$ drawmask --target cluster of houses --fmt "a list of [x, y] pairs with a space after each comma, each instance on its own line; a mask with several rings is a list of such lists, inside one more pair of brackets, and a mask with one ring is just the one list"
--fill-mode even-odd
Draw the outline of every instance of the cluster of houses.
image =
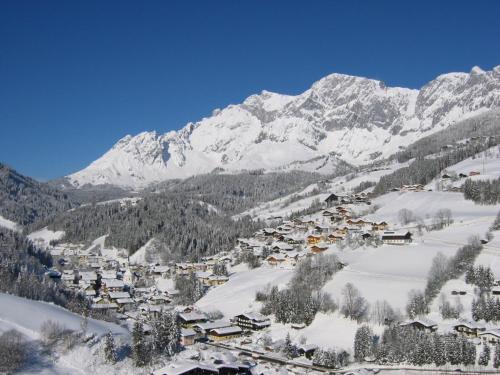
[[385, 244], [398, 245], [404, 245], [412, 242], [412, 234], [407, 231], [388, 231], [388, 223], [384, 221], [377, 222], [356, 218], [350, 205], [361, 204], [370, 205], [370, 193], [360, 193], [346, 196], [331, 194], [324, 200], [325, 208], [313, 219], [295, 219], [284, 222], [276, 228], [265, 228], [257, 231], [251, 239], [239, 239], [238, 244], [241, 251], [251, 252], [273, 267], [292, 268], [303, 258], [324, 252], [333, 244], [341, 244], [353, 239], [363, 242], [375, 239]]
[[240, 314], [234, 317], [230, 320], [220, 320], [210, 321], [204, 313], [188, 309], [178, 314], [179, 321], [181, 325], [181, 345], [186, 346], [192, 345], [196, 342], [202, 342], [208, 340], [215, 342], [236, 339], [255, 331], [264, 329], [270, 326], [270, 319], [259, 313], [253, 312]]
[[463, 192], [463, 179], [470, 177], [476, 176], [482, 174], [478, 171], [473, 170], [466, 173], [460, 173], [456, 174], [455, 172], [446, 172], [442, 174], [439, 181], [437, 186], [441, 190], [451, 192]]
[[[500, 343], [500, 328], [496, 327], [492, 328], [491, 327], [487, 328], [487, 325], [479, 322], [471, 321], [457, 321], [457, 322], [448, 327], [447, 331], [476, 341], [478, 343], [492, 344], [495, 345]], [[402, 326], [408, 326], [421, 331], [429, 333], [437, 332], [438, 328], [438, 324], [428, 319], [418, 318], [401, 323]]]
[[228, 281], [228, 277], [224, 275], [214, 275], [214, 268], [216, 264], [228, 264], [232, 263], [232, 258], [224, 254], [202, 259], [199, 263], [184, 262], [166, 265], [154, 264], [131, 264], [127, 255], [121, 254], [115, 249], [107, 250], [96, 244], [87, 249], [82, 245], [64, 244], [50, 247], [51, 254], [56, 261], [56, 267], [47, 271], [47, 277], [58, 278], [68, 288], [83, 294], [91, 301], [91, 309], [113, 314], [122, 319], [130, 319], [147, 321], [157, 315], [161, 310], [175, 306], [179, 291], [172, 288], [159, 290], [156, 286], [156, 282], [159, 278], [164, 279], [172, 279], [177, 276], [194, 274], [197, 279], [207, 288], [219, 286]]

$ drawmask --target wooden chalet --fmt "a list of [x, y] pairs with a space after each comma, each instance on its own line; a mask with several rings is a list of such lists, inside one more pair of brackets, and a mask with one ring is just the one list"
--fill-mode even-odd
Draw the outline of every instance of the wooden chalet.
[[398, 232], [392, 231], [386, 231], [382, 234], [381, 239], [384, 244], [402, 245], [407, 244], [412, 242], [412, 236], [411, 232], [407, 231]]
[[239, 326], [230, 326], [228, 327], [216, 328], [209, 331], [208, 334], [208, 338], [211, 340], [216, 341], [220, 341], [232, 339], [240, 337], [242, 335], [243, 331]]
[[457, 333], [464, 336], [468, 338], [477, 338], [479, 334], [480, 333], [486, 330], [485, 329], [482, 325], [481, 325], [475, 322], [459, 322], [453, 326], [453, 330]]
[[193, 329], [187, 328], [181, 328], [180, 339], [180, 344], [183, 346], [187, 346], [194, 345], [197, 334]]
[[327, 207], [330, 207], [340, 202], [341, 197], [333, 193], [329, 195], [324, 201]]
[[318, 243], [321, 242], [322, 238], [321, 236], [315, 235], [309, 235], [307, 238], [307, 242], [309, 245], [313, 245]]
[[185, 328], [189, 328], [196, 324], [201, 323], [207, 322], [208, 319], [205, 314], [196, 312], [183, 312], [178, 314], [178, 319], [181, 325]]
[[337, 243], [343, 240], [345, 236], [343, 234], [339, 233], [335, 233], [328, 235], [328, 241], [333, 244], [333, 243]]
[[255, 330], [259, 330], [270, 326], [270, 319], [259, 313], [245, 313], [235, 316], [233, 320], [235, 324], [244, 329]]
[[400, 326], [406, 326], [411, 327], [417, 330], [423, 331], [431, 333], [436, 331], [437, 329], [437, 324], [429, 320], [423, 319], [416, 319], [407, 322], [401, 323]]
[[500, 329], [490, 329], [479, 333], [478, 336], [484, 343], [495, 344], [500, 344]]
[[372, 225], [372, 230], [377, 231], [383, 231], [387, 229], [388, 227], [388, 223], [384, 221], [378, 223], [377, 222], [373, 222]]
[[325, 247], [314, 245], [310, 248], [310, 249], [312, 253], [317, 254], [321, 253], [327, 250], [328, 248], [329, 247]]

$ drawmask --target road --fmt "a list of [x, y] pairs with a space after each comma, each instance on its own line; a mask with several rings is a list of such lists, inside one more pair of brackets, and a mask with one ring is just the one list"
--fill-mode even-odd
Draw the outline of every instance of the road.
[[469, 375], [482, 374], [499, 374], [498, 370], [473, 370], [461, 369], [457, 372], [458, 366], [453, 366], [450, 368], [428, 368], [398, 367], [392, 367], [372, 365], [368, 364], [364, 366], [351, 367], [342, 369], [331, 369], [319, 366], [310, 365], [289, 360], [284, 359], [261, 352], [248, 349], [237, 346], [231, 346], [220, 343], [207, 343], [204, 344], [226, 350], [238, 351], [252, 357], [257, 360], [270, 363], [275, 363], [293, 367], [307, 369], [312, 371], [316, 371], [328, 374], [343, 374], [352, 371], [363, 369], [375, 369], [380, 370], [379, 374], [394, 373], [400, 374], [403, 370], [406, 375], [422, 373], [429, 374], [446, 374], [450, 373], [457, 374], [457, 373]]

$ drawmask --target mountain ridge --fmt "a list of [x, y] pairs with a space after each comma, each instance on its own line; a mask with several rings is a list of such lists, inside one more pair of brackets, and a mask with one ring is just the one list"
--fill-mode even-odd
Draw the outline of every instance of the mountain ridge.
[[386, 86], [382, 81], [336, 73], [331, 74], [313, 83], [309, 89], [298, 95], [284, 95], [264, 90], [247, 98], [241, 103], [214, 110], [212, 116], [188, 124], [179, 130], [160, 134], [155, 131], [125, 136], [101, 157], [82, 170], [67, 176], [67, 181], [74, 187], [89, 185], [112, 185], [131, 188], [140, 188], [168, 179], [188, 177], [221, 168], [230, 172], [248, 169], [262, 169], [268, 171], [284, 170], [289, 166], [325, 173], [333, 172], [340, 162], [359, 165], [387, 157], [422, 137], [463, 119], [500, 106], [500, 65], [487, 72], [474, 66], [469, 73], [445, 73], [423, 86], [420, 90]]

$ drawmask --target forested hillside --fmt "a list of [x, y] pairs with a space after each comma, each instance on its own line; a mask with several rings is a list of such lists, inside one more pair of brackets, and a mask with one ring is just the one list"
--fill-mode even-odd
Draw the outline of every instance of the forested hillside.
[[52, 259], [49, 253], [47, 253], [35, 247], [26, 237], [19, 233], [2, 228], [0, 228], [0, 292], [4, 292], [13, 294], [31, 299], [52, 302], [76, 312], [81, 312], [88, 306], [82, 296], [78, 295], [59, 284], [44, 276], [45, 268], [52, 266]]
[[495, 136], [500, 137], [500, 109], [489, 111], [483, 114], [459, 122], [449, 127], [439, 131], [429, 136], [424, 137], [410, 145], [402, 151], [395, 154], [392, 158], [396, 158], [400, 162], [408, 161], [413, 158], [423, 157], [440, 152], [444, 146], [449, 146], [464, 139]]
[[27, 225], [74, 207], [75, 203], [64, 193], [52, 187], [47, 184], [38, 182], [31, 178], [22, 175], [4, 164], [0, 163], [0, 215], [21, 225]]
[[252, 171], [238, 174], [219, 174], [215, 173], [195, 176], [175, 183], [169, 182], [163, 184], [166, 190], [172, 193], [187, 195], [200, 199], [230, 214], [237, 213], [254, 206], [258, 203], [276, 199], [294, 192], [326, 177], [319, 174], [299, 171], [293, 171], [285, 173], [264, 173], [260, 171]]
[[63, 241], [86, 242], [107, 234], [106, 244], [127, 249], [132, 254], [154, 237], [163, 245], [158, 251], [164, 259], [194, 259], [231, 249], [238, 237], [250, 235], [264, 224], [245, 217], [238, 220], [231, 219], [231, 215], [255, 204], [289, 194], [319, 179], [319, 175], [310, 173], [298, 172], [265, 174], [254, 172], [234, 175], [215, 174], [199, 176], [182, 181], [175, 181], [156, 187], [154, 192], [146, 193], [143, 198], [134, 203], [117, 202], [106, 204], [84, 206], [74, 210], [62, 213], [56, 217], [40, 223], [40, 227], [48, 224], [50, 229], [66, 231]]
[[492, 147], [500, 144], [500, 112], [494, 110], [484, 115], [463, 121], [454, 126], [422, 139], [413, 144], [403, 151], [393, 156], [401, 162], [416, 158], [408, 167], [399, 169], [388, 175], [382, 177], [374, 189], [374, 193], [381, 194], [388, 192], [393, 188], [398, 188], [405, 184], [426, 184], [432, 181], [441, 171], [450, 166], [475, 155]]

